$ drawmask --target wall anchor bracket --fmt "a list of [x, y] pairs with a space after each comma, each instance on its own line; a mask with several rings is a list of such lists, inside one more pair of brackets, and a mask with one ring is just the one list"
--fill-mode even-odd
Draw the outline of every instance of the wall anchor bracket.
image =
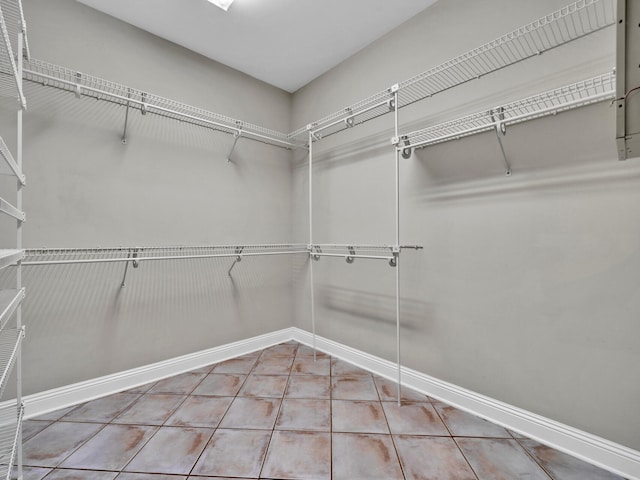
[[236, 254], [236, 257], [229, 270], [228, 271], [228, 276], [231, 276], [231, 273], [236, 264], [242, 260], [242, 256], [241, 255], [244, 249], [244, 246], [237, 246], [235, 249], [234, 253]]
[[[316, 261], [320, 261], [320, 255], [316, 255], [322, 253], [322, 248], [318, 245], [311, 245], [309, 246], [310, 250], [311, 258]], [[314, 254], [314, 252], [316, 253], [318, 254]]]
[[512, 173], [510, 164], [503, 145], [502, 139], [506, 134], [506, 123], [504, 123], [505, 118], [504, 111], [504, 107], [499, 107], [490, 111], [491, 119], [495, 123], [495, 127], [496, 135], [502, 155], [505, 166], [505, 176], [511, 176]]
[[347, 248], [350, 254], [351, 255], [346, 257], [346, 261], [348, 264], [352, 264], [354, 261], [354, 257], [352, 256], [356, 254], [355, 248], [351, 246], [348, 246]]
[[[131, 264], [132, 262], [133, 268], [138, 268], [139, 264], [138, 260], [134, 260], [138, 257], [138, 250], [137, 248], [132, 251], [130, 250], [127, 255], [127, 259], [128, 259], [132, 259]], [[125, 263], [125, 267], [123, 277], [121, 284], [121, 288], [125, 287], [128, 268], [130, 262], [127, 260]]]
[[77, 81], [74, 94], [75, 94], [76, 98], [80, 99], [82, 95], [82, 86], [81, 88], [82, 75], [80, 72], [76, 72], [76, 77]]
[[[127, 101], [124, 124], [123, 132], [121, 140], [122, 144], [126, 145], [127, 143], [127, 135], [128, 119], [129, 115], [130, 101]], [[127, 96], [130, 100], [131, 96], [131, 89], [128, 89], [128, 94]]]
[[234, 151], [238, 141], [242, 135], [242, 134], [241, 126], [236, 133], [234, 135], [234, 140], [231, 147], [229, 152], [227, 155], [227, 161], [228, 163], [232, 163], [232, 155]]

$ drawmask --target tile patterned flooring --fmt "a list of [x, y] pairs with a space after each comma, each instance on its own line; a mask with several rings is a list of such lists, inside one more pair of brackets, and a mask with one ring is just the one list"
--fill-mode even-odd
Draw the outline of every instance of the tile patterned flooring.
[[319, 353], [314, 363], [312, 349], [291, 341], [257, 352], [26, 421], [24, 428], [25, 480], [192, 480], [244, 478], [286, 479], [381, 480], [403, 479], [464, 480], [612, 480], [618, 477], [486, 421], [408, 389], [403, 389], [403, 406], [395, 404], [395, 384], [334, 358]]

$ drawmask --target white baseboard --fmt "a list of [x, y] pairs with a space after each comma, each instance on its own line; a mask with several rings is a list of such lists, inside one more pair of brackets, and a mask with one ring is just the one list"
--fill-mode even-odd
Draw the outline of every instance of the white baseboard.
[[[402, 385], [447, 403], [540, 442], [561, 451], [632, 480], [640, 480], [640, 452], [597, 436], [457, 386], [411, 369], [401, 367], [401, 381]], [[321, 337], [316, 336], [315, 345], [318, 350], [346, 361], [390, 380], [397, 381], [397, 364]], [[307, 345], [312, 345], [313, 338], [311, 333], [294, 327], [292, 332], [294, 340]]]
[[281, 330], [182, 356], [137, 368], [65, 386], [26, 396], [22, 399], [25, 406], [25, 419], [36, 417], [40, 415], [132, 388], [195, 369], [269, 347], [273, 345], [291, 340], [292, 334], [291, 327]]
[[[577, 429], [432, 377], [403, 366], [401, 370], [402, 385], [452, 405], [588, 462], [632, 480], [640, 480], [640, 452]], [[26, 418], [32, 418], [46, 413], [132, 388], [287, 341], [292, 340], [311, 346], [314, 341], [311, 333], [294, 327], [285, 329], [149, 365], [23, 397]], [[397, 365], [391, 362], [316, 335], [315, 345], [317, 349], [384, 377], [395, 381], [397, 377]]]

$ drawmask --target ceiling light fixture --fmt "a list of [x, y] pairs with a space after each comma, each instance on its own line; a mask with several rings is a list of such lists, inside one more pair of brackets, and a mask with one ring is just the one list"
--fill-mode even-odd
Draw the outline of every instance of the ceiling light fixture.
[[225, 11], [227, 11], [229, 7], [230, 7], [234, 0], [208, 0], [209, 2]]

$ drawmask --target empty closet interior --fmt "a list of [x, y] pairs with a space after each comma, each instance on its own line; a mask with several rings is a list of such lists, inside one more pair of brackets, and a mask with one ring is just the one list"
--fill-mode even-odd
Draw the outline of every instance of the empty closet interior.
[[21, 419], [135, 386], [137, 381], [157, 379], [255, 349], [292, 339], [357, 364], [394, 381], [398, 403], [403, 384], [570, 451], [604, 456], [587, 460], [632, 478], [640, 478], [640, 382], [638, 345], [640, 302], [640, 137], [639, 8], [632, 0], [547, 0], [532, 2], [440, 0], [291, 94], [79, 3], [66, 0], [2, 0], [2, 45], [0, 49], [0, 212], [1, 399], [0, 412], [0, 477], [7, 479], [13, 464], [21, 465]]

